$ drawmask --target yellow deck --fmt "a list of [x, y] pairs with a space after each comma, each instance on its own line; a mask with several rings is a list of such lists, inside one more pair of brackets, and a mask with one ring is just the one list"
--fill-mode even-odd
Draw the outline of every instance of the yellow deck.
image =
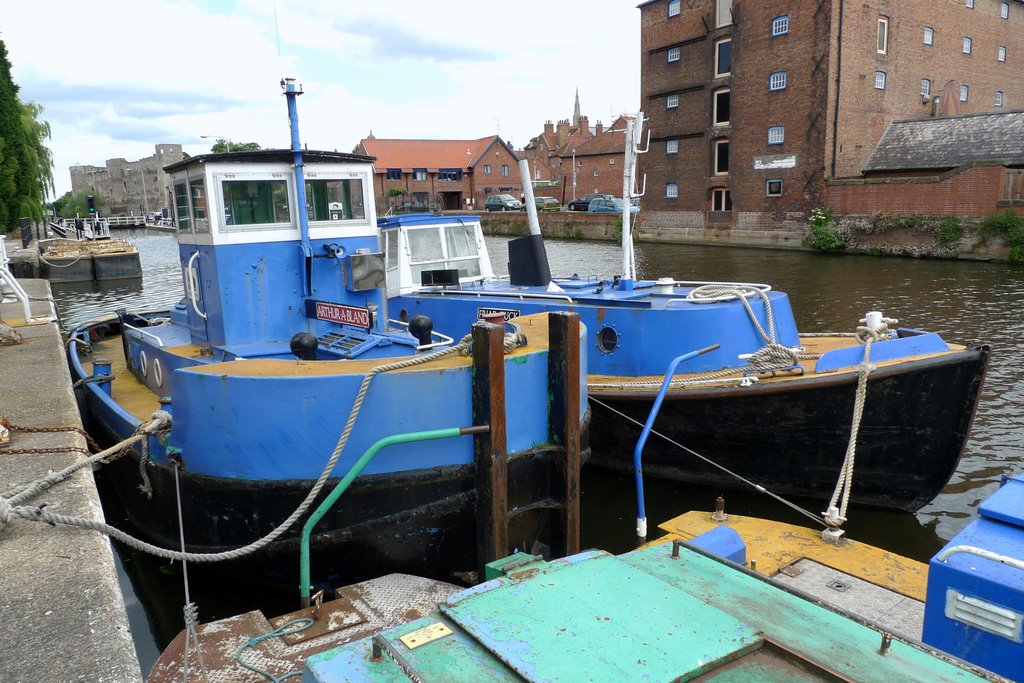
[[770, 576], [776, 575], [782, 567], [806, 558], [920, 601], [925, 601], [928, 564], [915, 561], [872, 546], [848, 540], [841, 547], [821, 541], [820, 531], [774, 521], [739, 516], [730, 514], [725, 522], [717, 522], [711, 519], [711, 512], [691, 511], [658, 526], [668, 534], [646, 545], [666, 543], [676, 539], [688, 541], [723, 524], [735, 530], [746, 544], [748, 563], [755, 559], [757, 572]]
[[[600, 392], [635, 391], [635, 386], [616, 387], [615, 384], [630, 382], [644, 382], [660, 385], [665, 375], [626, 377], [622, 376], [590, 374], [587, 383], [600, 385]], [[859, 345], [854, 337], [834, 336], [823, 337], [801, 337], [801, 344], [804, 348], [804, 353], [820, 355], [832, 350]], [[792, 374], [783, 374], [776, 377], [760, 377], [758, 382], [787, 382], [798, 381], [814, 375], [816, 359], [800, 360], [800, 364], [804, 369], [804, 375]], [[940, 356], [961, 351], [967, 348], [961, 345], [948, 344], [949, 350], [936, 353], [914, 356], [872, 363], [876, 367], [883, 367], [900, 364], [912, 359], [916, 360]], [[829, 375], [855, 374], [858, 370], [857, 366], [850, 367], [828, 372]], [[685, 380], [703, 375], [708, 373], [678, 373], [673, 377], [677, 380]], [[730, 377], [740, 377], [739, 373]]]

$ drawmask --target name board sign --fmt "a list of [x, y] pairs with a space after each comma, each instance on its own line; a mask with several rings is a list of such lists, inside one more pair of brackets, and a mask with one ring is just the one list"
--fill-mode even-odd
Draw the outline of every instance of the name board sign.
[[367, 329], [371, 327], [371, 317], [368, 308], [350, 306], [327, 302], [306, 300], [306, 316], [326, 321], [350, 325]]
[[765, 170], [780, 169], [795, 168], [797, 164], [797, 158], [794, 153], [789, 155], [775, 155], [759, 156], [754, 158], [754, 170]]
[[485, 315], [496, 314], [503, 314], [506, 322], [514, 318], [519, 317], [521, 313], [520, 310], [514, 309], [491, 308], [487, 307], [480, 307], [478, 310], [478, 318], [482, 319]]

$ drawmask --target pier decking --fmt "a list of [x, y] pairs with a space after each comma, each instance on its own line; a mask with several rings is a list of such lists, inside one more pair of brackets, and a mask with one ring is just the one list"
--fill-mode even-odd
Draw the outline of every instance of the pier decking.
[[[112, 547], [106, 537], [94, 532], [15, 519], [0, 527], [0, 611], [3, 616], [0, 639], [0, 681], [91, 681], [115, 683], [142, 680], [116, 571]], [[77, 431], [34, 432], [26, 429], [81, 427], [59, 331], [55, 323], [26, 325], [20, 303], [0, 301], [0, 320], [17, 330], [22, 339], [20, 344], [0, 346], [0, 416], [21, 429], [12, 430], [10, 444], [0, 446], [0, 492], [44, 476], [51, 470], [61, 470], [83, 457], [87, 442]], [[38, 495], [29, 505], [47, 504], [48, 508], [63, 514], [102, 519], [103, 515], [91, 470], [83, 467], [68, 480]], [[45, 280], [19, 280], [31, 297], [32, 317], [52, 317], [49, 286]]]

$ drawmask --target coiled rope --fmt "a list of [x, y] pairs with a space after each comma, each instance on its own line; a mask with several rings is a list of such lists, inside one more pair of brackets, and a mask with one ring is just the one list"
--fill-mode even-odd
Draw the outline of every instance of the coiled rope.
[[[67, 525], [97, 531], [140, 551], [169, 560], [210, 563], [241, 558], [256, 552], [272, 543], [289, 529], [310, 507], [327, 481], [348, 441], [371, 382], [378, 374], [417, 366], [455, 354], [472, 355], [472, 335], [466, 335], [458, 344], [440, 351], [372, 368], [364, 376], [343, 431], [325, 467], [304, 500], [288, 518], [265, 536], [247, 545], [231, 550], [213, 553], [200, 553], [171, 550], [142, 541], [113, 526], [96, 520], [53, 513], [46, 509], [46, 504], [25, 507], [20, 504], [67, 477], [76, 470], [100, 461], [109, 456], [126, 452], [128, 447], [152, 434], [169, 429], [172, 417], [164, 411], [155, 412], [151, 421], [140, 425], [133, 436], [102, 452], [81, 461], [70, 467], [29, 484], [25, 484], [0, 494], [0, 530], [16, 518], [45, 522], [52, 525]], [[516, 334], [506, 334], [503, 340], [503, 350], [507, 354], [524, 343], [524, 337]]]

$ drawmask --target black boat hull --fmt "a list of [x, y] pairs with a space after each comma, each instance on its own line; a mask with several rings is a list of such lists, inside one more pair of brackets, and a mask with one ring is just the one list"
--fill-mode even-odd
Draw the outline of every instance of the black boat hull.
[[[849, 441], [857, 378], [855, 373], [818, 375], [790, 381], [761, 382], [749, 387], [696, 389], [668, 393], [653, 430], [775, 493], [829, 500], [832, 494]], [[852, 503], [914, 512], [935, 498], [953, 475], [964, 450], [974, 416], [991, 350], [987, 346], [877, 368], [870, 376], [857, 445], [852, 495]], [[657, 391], [627, 393], [591, 390], [593, 465], [632, 471], [634, 448]], [[642, 455], [642, 470], [647, 475], [727, 489], [750, 488], [745, 483], [652, 433]], [[637, 421], [625, 420], [608, 407]]]

